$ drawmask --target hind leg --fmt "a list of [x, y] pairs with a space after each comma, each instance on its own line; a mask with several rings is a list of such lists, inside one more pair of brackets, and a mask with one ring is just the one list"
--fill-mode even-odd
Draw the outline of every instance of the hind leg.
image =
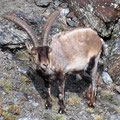
[[100, 55], [100, 53], [95, 59], [95, 63], [93, 69], [92, 69], [90, 74], [91, 76], [92, 81], [92, 85], [90, 86], [92, 86], [90, 91], [91, 95], [90, 97], [90, 101], [88, 105], [90, 106], [94, 106], [95, 99], [97, 87], [98, 80], [98, 76], [97, 72], [98, 62]]
[[92, 107], [94, 106], [96, 93], [97, 89], [97, 85], [98, 79], [97, 74], [95, 78], [92, 78], [92, 85], [91, 83], [90, 88], [91, 88], [89, 92], [89, 97], [90, 101], [88, 105]]
[[91, 97], [92, 88], [92, 84], [91, 83], [85, 93], [84, 98], [90, 99]]

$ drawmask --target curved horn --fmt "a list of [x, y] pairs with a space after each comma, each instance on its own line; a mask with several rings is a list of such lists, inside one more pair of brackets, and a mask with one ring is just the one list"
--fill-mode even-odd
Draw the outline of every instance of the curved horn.
[[32, 28], [24, 21], [22, 19], [18, 18], [13, 15], [15, 13], [13, 12], [8, 12], [10, 13], [5, 13], [7, 14], [3, 15], [3, 19], [4, 18], [13, 22], [17, 24], [23, 28], [24, 30], [25, 28], [25, 30], [28, 34], [32, 40], [33, 43], [35, 47], [40, 46], [38, 40], [36, 36], [36, 34]]
[[49, 33], [51, 28], [54, 21], [56, 20], [57, 16], [59, 16], [60, 12], [61, 11], [56, 11], [52, 13], [47, 20], [47, 21], [44, 26], [42, 34], [43, 46], [47, 45]]

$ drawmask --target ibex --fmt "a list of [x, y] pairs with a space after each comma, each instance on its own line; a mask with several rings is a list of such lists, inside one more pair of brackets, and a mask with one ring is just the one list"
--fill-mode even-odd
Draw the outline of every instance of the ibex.
[[97, 69], [98, 65], [98, 61], [100, 57], [103, 41], [97, 34], [95, 31], [90, 28], [74, 28], [74, 29], [61, 32], [53, 36], [50, 45], [48, 45], [48, 36], [52, 25], [57, 16], [60, 14], [60, 11], [55, 11], [49, 18], [46, 24], [45, 25], [44, 30], [42, 35], [43, 45], [40, 45], [38, 41], [37, 37], [35, 33], [29, 25], [24, 21], [19, 18], [15, 17], [13, 14], [9, 13], [2, 16], [6, 19], [10, 20], [19, 25], [27, 31], [33, 42], [34, 46], [30, 48], [29, 44], [26, 43], [26, 45], [29, 50], [30, 51], [34, 61], [38, 68], [39, 72], [42, 76], [45, 82], [45, 86], [47, 89], [47, 93], [46, 108], [50, 108], [52, 105], [52, 101], [50, 92], [51, 90], [51, 80], [56, 80], [58, 83], [58, 87], [59, 95], [58, 93], [60, 107], [59, 112], [60, 113], [64, 113], [65, 111], [64, 93], [65, 81], [66, 75], [74, 73], [79, 73], [84, 71], [88, 71], [89, 74], [91, 79], [91, 83], [89, 87], [86, 91], [84, 96], [90, 99], [89, 106], [94, 106], [95, 99], [97, 86], [98, 78]]

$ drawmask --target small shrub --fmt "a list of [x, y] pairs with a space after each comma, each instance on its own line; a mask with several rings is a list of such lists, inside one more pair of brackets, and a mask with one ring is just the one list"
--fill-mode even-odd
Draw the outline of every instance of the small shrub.
[[55, 120], [64, 120], [65, 118], [66, 117], [62, 114], [57, 114]]

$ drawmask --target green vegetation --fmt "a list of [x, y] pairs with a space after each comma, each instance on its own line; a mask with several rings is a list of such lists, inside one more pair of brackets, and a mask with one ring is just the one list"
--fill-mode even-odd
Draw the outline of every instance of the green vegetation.
[[22, 83], [27, 83], [32, 81], [27, 77], [23, 75], [22, 74], [21, 78], [20, 78]]
[[94, 113], [94, 109], [90, 108], [86, 108], [86, 112], [92, 114], [90, 113]]
[[79, 103], [79, 97], [76, 95], [72, 95], [69, 99], [68, 97], [67, 103], [68, 101], [68, 104], [74, 104]]
[[10, 89], [11, 91], [12, 85], [11, 87], [11, 82], [7, 81], [5, 81], [4, 86], [2, 88], [5, 92], [9, 93]]
[[29, 55], [27, 51], [28, 50], [22, 50], [17, 52], [16, 53], [16, 57], [21, 59], [28, 60], [29, 60]]
[[61, 114], [57, 114], [55, 120], [65, 120], [65, 115]]

